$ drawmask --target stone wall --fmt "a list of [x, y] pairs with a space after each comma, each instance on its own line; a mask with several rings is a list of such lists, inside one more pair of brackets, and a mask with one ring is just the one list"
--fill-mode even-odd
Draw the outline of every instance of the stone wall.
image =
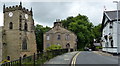
[[0, 25], [0, 63], [2, 60], [2, 27]]

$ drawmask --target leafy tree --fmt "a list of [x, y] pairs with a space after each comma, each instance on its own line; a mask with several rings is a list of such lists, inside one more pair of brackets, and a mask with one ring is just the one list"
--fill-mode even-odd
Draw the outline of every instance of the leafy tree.
[[[100, 27], [101, 26], [97, 27], [98, 26], [94, 27], [94, 26], [89, 20], [87, 16], [78, 14], [76, 17], [70, 16], [72, 17], [68, 17], [67, 19], [60, 21], [62, 22], [64, 27], [69, 30], [73, 32], [77, 35], [78, 42], [76, 43], [78, 44], [77, 47], [78, 49], [83, 50], [85, 46], [88, 46], [93, 44], [93, 40], [94, 38], [98, 38], [99, 35], [100, 37], [100, 31], [98, 30]], [[97, 31], [99, 32], [96, 32]]]
[[93, 28], [93, 32], [95, 36], [96, 42], [100, 42], [102, 32], [101, 34], [101, 24], [100, 24], [98, 25]]
[[42, 52], [43, 50], [43, 34], [49, 30], [51, 29], [51, 28], [47, 26], [45, 27], [41, 26], [43, 25], [38, 25], [38, 23], [35, 27], [35, 31], [36, 39], [37, 47], [37, 51], [38, 51]]

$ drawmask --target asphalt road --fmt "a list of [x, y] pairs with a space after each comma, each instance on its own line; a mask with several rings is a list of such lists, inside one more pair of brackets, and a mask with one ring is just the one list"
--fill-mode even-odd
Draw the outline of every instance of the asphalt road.
[[78, 52], [76, 51], [77, 52], [72, 52], [66, 53], [62, 55], [56, 57], [52, 59], [45, 63], [46, 64], [66, 64], [66, 65], [70, 64], [72, 57]]
[[[99, 64], [102, 64], [107, 66], [107, 64], [110, 64], [112, 66], [113, 63], [113, 66], [114, 66], [115, 63], [115, 65], [118, 64], [118, 58], [117, 57], [107, 56], [99, 55], [89, 51], [84, 51], [80, 52], [80, 53], [76, 58], [76, 65], [80, 66], [80, 64], [86, 64], [86, 65], [87, 66], [88, 63], [88, 65], [93, 64], [95, 65], [96, 63], [96, 66]], [[93, 65], [91, 65], [91, 66], [92, 66]]]
[[90, 51], [79, 51], [81, 52], [77, 51], [79, 52], [74, 52], [66, 53], [62, 55], [56, 57], [52, 59], [45, 63], [47, 66], [118, 66], [118, 57], [108, 56], [100, 55]]

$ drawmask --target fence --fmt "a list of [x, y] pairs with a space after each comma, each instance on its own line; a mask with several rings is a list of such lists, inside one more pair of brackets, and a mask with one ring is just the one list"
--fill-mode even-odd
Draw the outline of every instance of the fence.
[[61, 49], [57, 50], [54, 50], [45, 52], [37, 53], [38, 54], [33, 53], [35, 54], [27, 57], [22, 58], [20, 57], [19, 59], [9, 62], [4, 63], [0, 66], [27, 66], [32, 65], [32, 66], [44, 64], [45, 62], [50, 60], [50, 59], [54, 57], [65, 53], [68, 52], [68, 49]]

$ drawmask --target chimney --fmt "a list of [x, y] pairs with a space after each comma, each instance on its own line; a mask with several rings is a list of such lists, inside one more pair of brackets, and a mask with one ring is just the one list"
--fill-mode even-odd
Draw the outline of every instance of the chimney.
[[61, 24], [60, 19], [56, 19], [56, 22], [54, 22], [54, 27], [58, 26], [62, 27], [62, 22]]

